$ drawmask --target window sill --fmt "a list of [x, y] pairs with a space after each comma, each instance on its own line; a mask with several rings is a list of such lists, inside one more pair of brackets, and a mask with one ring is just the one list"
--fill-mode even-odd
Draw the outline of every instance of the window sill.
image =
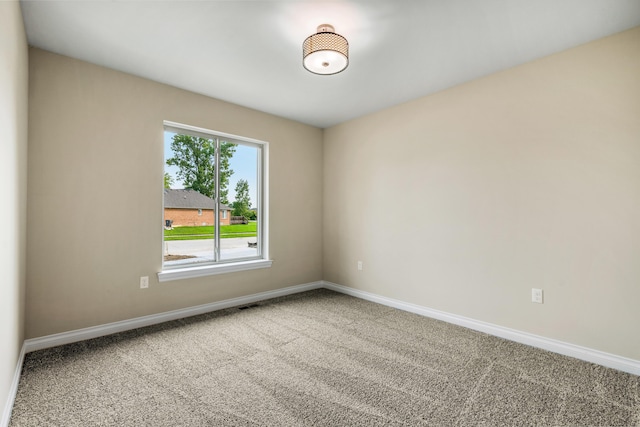
[[224, 264], [188, 267], [176, 269], [166, 270], [157, 273], [159, 282], [164, 282], [192, 278], [249, 270], [266, 268], [270, 268], [272, 264], [273, 260], [256, 260], [252, 261], [238, 262]]

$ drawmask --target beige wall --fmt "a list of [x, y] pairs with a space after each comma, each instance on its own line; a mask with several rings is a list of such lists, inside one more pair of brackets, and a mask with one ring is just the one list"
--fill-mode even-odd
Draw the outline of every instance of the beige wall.
[[[324, 280], [487, 322], [640, 360], [640, 168], [640, 28], [635, 29], [327, 129], [324, 140]], [[530, 303], [532, 287], [544, 289], [544, 305]], [[398, 209], [403, 221], [388, 221], [389, 213]], [[363, 272], [356, 271], [357, 260], [365, 262]], [[340, 206], [340, 221], [331, 215]]]
[[[26, 337], [30, 338], [197, 305], [322, 279], [322, 208], [322, 130], [37, 49], [30, 49], [28, 236], [28, 263], [26, 309]], [[274, 262], [272, 268], [163, 283], [158, 283], [155, 273], [160, 270], [162, 261], [163, 119], [270, 142], [270, 253]], [[139, 276], [150, 276], [150, 289], [139, 290]], [[131, 206], [131, 210], [113, 210], [114, 206]]]
[[23, 310], [24, 302], [26, 239], [27, 120], [28, 80], [28, 51], [19, 2], [0, 2], [0, 163], [0, 184], [2, 188], [2, 207], [0, 211], [0, 398], [0, 419], [2, 419], [23, 341]]

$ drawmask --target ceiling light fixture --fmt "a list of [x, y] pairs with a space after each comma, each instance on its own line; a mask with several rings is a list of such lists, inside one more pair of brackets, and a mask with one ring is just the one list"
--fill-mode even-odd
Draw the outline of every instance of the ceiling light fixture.
[[310, 36], [303, 42], [303, 66], [309, 71], [316, 74], [327, 75], [336, 74], [342, 71], [347, 67], [349, 62], [348, 53], [348, 42], [343, 36], [336, 34], [333, 26], [328, 24], [323, 24], [317, 27], [317, 33]]

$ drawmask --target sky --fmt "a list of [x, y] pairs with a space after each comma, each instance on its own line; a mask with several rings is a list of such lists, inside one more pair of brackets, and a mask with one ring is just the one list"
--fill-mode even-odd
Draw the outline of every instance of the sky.
[[[256, 207], [257, 199], [257, 149], [251, 146], [238, 145], [234, 154], [230, 161], [230, 167], [234, 172], [229, 179], [228, 192], [228, 200], [231, 204], [235, 199], [235, 187], [239, 179], [243, 179], [247, 180], [249, 184], [250, 196], [252, 207]], [[164, 170], [172, 176], [173, 180], [172, 188], [177, 189], [185, 188], [183, 182], [177, 178], [177, 174], [179, 169], [175, 166], [170, 166], [166, 164], [166, 159], [170, 158], [174, 155], [171, 149], [171, 141], [175, 133], [166, 131], [164, 133], [164, 147], [165, 159]]]

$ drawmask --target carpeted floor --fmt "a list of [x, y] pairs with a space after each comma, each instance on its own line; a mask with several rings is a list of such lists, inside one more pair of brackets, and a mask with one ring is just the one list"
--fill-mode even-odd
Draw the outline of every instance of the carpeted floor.
[[247, 309], [235, 308], [28, 354], [25, 362], [10, 426], [259, 426], [493, 425], [640, 425], [640, 377], [539, 350], [431, 319], [322, 289], [267, 301]]

